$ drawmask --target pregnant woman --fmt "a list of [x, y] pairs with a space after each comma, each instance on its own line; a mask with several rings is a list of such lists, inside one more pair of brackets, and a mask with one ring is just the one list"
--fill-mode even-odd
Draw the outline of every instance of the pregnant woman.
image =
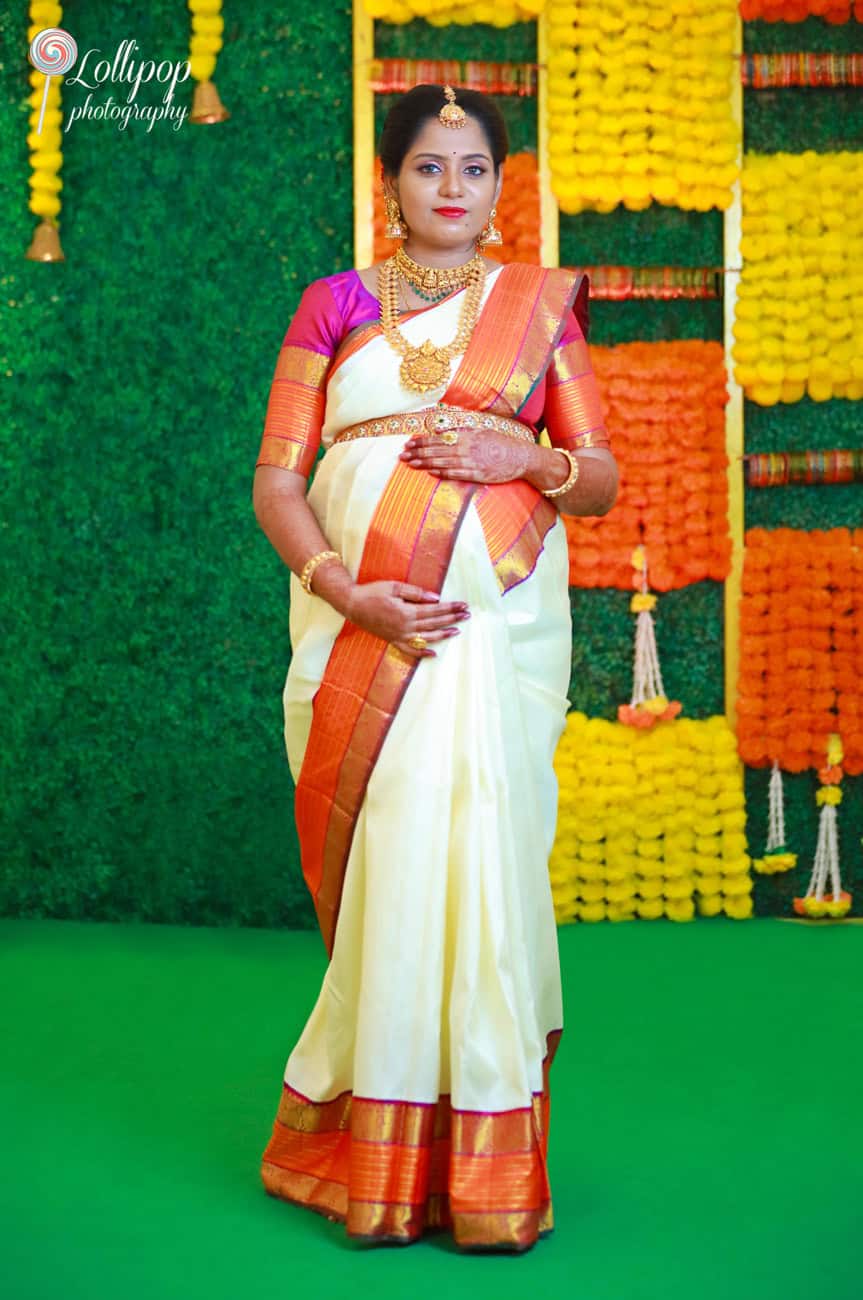
[[[407, 1243], [434, 1229], [448, 1229], [461, 1249], [524, 1251], [554, 1227], [548, 1174], [549, 1072], [563, 1026], [557, 935], [547, 865], [555, 831], [557, 790], [552, 758], [565, 721], [571, 650], [567, 543], [560, 512], [603, 515], [614, 503], [618, 483], [586, 346], [587, 281], [575, 272], [492, 262], [480, 249], [500, 239], [493, 223], [507, 149], [505, 126], [493, 102], [477, 92], [425, 85], [401, 97], [389, 111], [379, 145], [391, 232], [404, 240], [395, 255], [376, 266], [317, 279], [306, 288], [279, 353], [254, 482], [256, 519], [293, 575], [290, 596], [292, 658], [284, 691], [285, 735], [304, 873], [329, 958], [319, 997], [287, 1062], [277, 1114], [261, 1167], [266, 1192], [343, 1222], [350, 1237]], [[325, 449], [307, 493], [307, 481], [321, 446]]]

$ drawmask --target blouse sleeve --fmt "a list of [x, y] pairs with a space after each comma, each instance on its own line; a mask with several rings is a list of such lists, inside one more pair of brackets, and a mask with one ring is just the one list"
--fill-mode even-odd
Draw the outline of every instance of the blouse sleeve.
[[296, 472], [307, 477], [311, 471], [319, 448], [326, 401], [326, 378], [340, 335], [341, 318], [329, 286], [321, 279], [309, 285], [304, 292], [281, 346], [270, 390], [262, 439], [256, 466], [271, 465]]
[[574, 451], [581, 448], [611, 446], [605, 426], [599, 390], [591, 365], [587, 342], [577, 315], [570, 310], [560, 343], [555, 350], [547, 374], [546, 393], [543, 419], [552, 446]]

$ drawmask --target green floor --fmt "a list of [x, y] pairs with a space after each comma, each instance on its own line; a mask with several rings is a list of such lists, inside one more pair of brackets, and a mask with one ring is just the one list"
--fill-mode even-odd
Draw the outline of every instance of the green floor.
[[859, 1300], [863, 1287], [859, 1238], [863, 1201], [863, 926], [810, 927], [773, 920], [575, 926], [559, 931], [567, 1025], [552, 1072], [551, 1175], [557, 1230], [523, 1256], [470, 1256], [456, 1252], [447, 1234], [406, 1247], [370, 1247], [350, 1241], [341, 1226], [265, 1195], [257, 1173], [276, 1109], [284, 1063], [317, 994], [326, 959], [317, 934], [0, 920], [3, 1167], [0, 1217], [2, 1294], [10, 1300], [204, 1300], [311, 1297], [547, 1297], [609, 1300]]

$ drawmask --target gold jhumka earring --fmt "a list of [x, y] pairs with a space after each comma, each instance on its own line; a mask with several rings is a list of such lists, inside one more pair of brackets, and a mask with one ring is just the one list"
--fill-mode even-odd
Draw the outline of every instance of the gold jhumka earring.
[[384, 198], [387, 222], [385, 232], [386, 239], [402, 240], [407, 237], [408, 231], [403, 219], [398, 202], [393, 198], [385, 193]]
[[502, 245], [502, 233], [495, 227], [494, 223], [496, 215], [496, 208], [492, 207], [490, 214], [486, 225], [477, 238], [476, 242], [478, 247], [484, 247], [488, 245]]

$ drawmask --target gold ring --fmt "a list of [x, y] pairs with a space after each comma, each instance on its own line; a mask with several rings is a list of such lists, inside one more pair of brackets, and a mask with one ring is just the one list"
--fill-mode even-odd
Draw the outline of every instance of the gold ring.
[[410, 637], [408, 643], [414, 648], [418, 650], [423, 650], [427, 648], [428, 643], [425, 637], [418, 633]]
[[459, 439], [458, 431], [454, 430], [447, 430], [440, 435], [442, 442], [451, 445], [458, 443]]

